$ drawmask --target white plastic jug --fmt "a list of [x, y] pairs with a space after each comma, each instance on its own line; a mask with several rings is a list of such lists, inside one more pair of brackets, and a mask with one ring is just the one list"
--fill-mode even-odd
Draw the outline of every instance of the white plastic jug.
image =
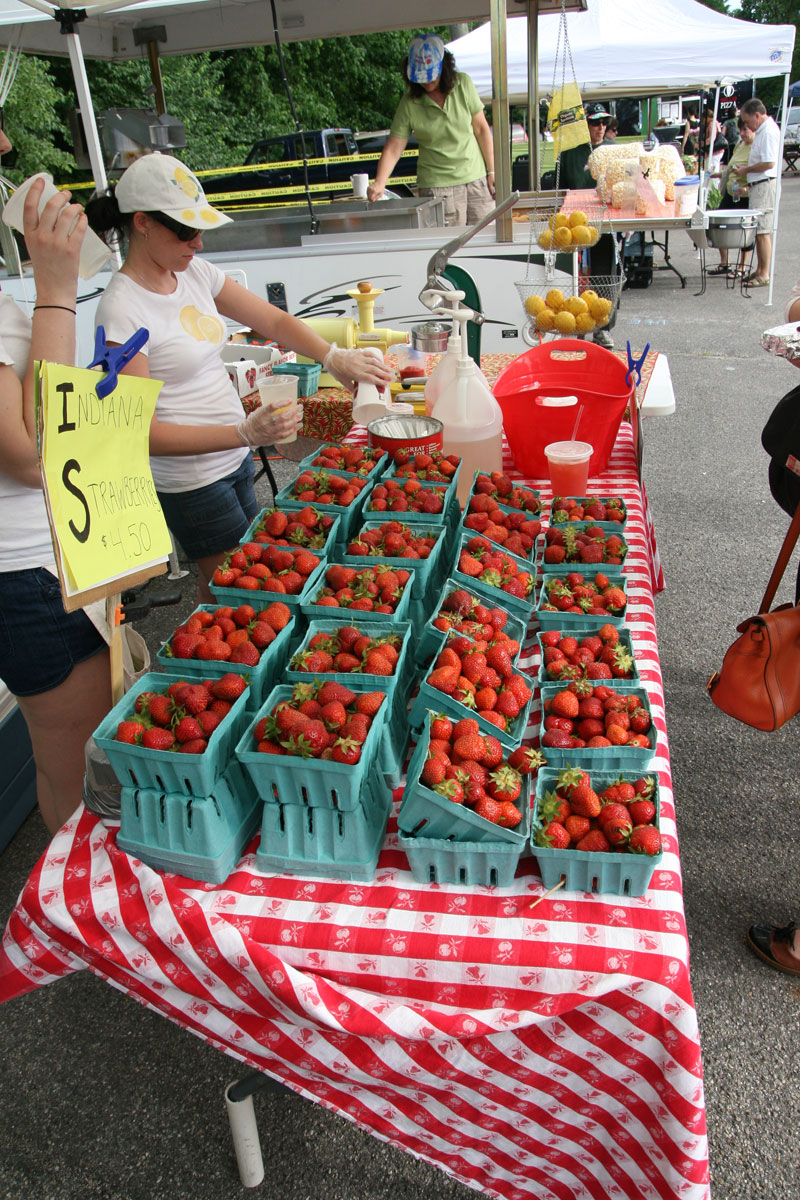
[[[474, 362], [468, 355], [462, 354], [457, 363], [454, 377], [441, 392], [436, 403], [435, 417], [443, 424], [443, 453], [460, 455], [462, 462], [457, 492], [459, 503], [463, 506], [471, 490], [474, 474], [477, 470], [489, 472], [502, 470], [502, 411]], [[471, 314], [468, 310], [458, 310], [453, 316], [462, 323], [462, 347], [466, 345], [464, 327]]]
[[[461, 351], [461, 336], [454, 323], [452, 335], [448, 338], [447, 349], [446, 353], [431, 373], [425, 386], [424, 394], [426, 415], [431, 416], [436, 415], [434, 411], [439, 398], [445, 389], [456, 378], [456, 370]], [[488, 381], [481, 370], [476, 365], [475, 369], [477, 376], [489, 392], [491, 390]]]

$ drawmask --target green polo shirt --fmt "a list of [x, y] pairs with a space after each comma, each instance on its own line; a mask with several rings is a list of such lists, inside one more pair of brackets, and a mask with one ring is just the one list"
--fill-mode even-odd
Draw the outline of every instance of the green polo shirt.
[[469, 183], [486, 176], [486, 168], [481, 150], [472, 127], [472, 117], [484, 109], [469, 75], [457, 72], [455, 84], [441, 107], [426, 95], [416, 99], [406, 92], [393, 117], [390, 133], [394, 137], [408, 139], [413, 132], [419, 144], [417, 183], [419, 187], [443, 187]]

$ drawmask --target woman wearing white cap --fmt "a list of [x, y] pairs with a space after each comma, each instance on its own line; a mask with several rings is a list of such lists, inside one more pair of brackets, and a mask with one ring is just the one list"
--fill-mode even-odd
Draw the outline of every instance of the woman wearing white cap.
[[408, 88], [395, 113], [388, 138], [377, 166], [375, 181], [368, 191], [368, 198], [373, 202], [382, 196], [390, 176], [413, 132], [419, 145], [417, 180], [419, 195], [443, 198], [445, 205], [445, 224], [450, 225], [472, 225], [489, 213], [494, 206], [495, 183], [492, 133], [471, 77], [456, 70], [454, 58], [437, 35], [413, 38], [402, 71]]
[[378, 358], [359, 350], [344, 350], [328, 343], [300, 320], [262, 300], [197, 254], [203, 249], [202, 235], [231, 220], [209, 204], [197, 179], [183, 163], [157, 152], [139, 159], [124, 172], [112, 193], [89, 202], [86, 210], [91, 228], [102, 235], [117, 234], [127, 242], [124, 266], [114, 275], [98, 305], [96, 323], [104, 326], [107, 344], [123, 344], [142, 326], [149, 331], [149, 341], [126, 369], [126, 373], [164, 380], [150, 431], [151, 468], [166, 520], [188, 557], [198, 564], [200, 599], [209, 600], [208, 581], [225, 554], [238, 543], [257, 510], [253, 481], [252, 448], [279, 441], [295, 431], [298, 413], [276, 414], [259, 407], [246, 418], [219, 353], [227, 332], [223, 316], [316, 360], [347, 388], [361, 380], [379, 384], [389, 381], [392, 373]]

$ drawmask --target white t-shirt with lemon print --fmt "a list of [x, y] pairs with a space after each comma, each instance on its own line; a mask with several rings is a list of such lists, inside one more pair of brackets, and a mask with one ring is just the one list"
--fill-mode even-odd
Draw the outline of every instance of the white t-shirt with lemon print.
[[[224, 285], [226, 276], [216, 265], [196, 257], [185, 271], [176, 275], [177, 290], [169, 295], [154, 294], [126, 275], [116, 272], [102, 296], [97, 309], [96, 324], [104, 325], [106, 341], [124, 343], [142, 326], [151, 334], [142, 352], [148, 356], [150, 376], [164, 382], [155, 410], [159, 421], [183, 425], [239, 424], [245, 414], [219, 354], [226, 337], [225, 323], [216, 310], [214, 299]], [[160, 456], [150, 458], [156, 489], [165, 492], [189, 491], [217, 481], [234, 472], [249, 453], [247, 447], [217, 452], [176, 457]]]

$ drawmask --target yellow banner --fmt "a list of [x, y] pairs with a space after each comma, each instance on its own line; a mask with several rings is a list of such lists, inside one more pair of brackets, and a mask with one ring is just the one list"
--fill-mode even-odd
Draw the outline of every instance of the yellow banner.
[[162, 382], [121, 374], [112, 393], [99, 399], [94, 388], [103, 376], [96, 371], [42, 362], [39, 377], [41, 447], [45, 494], [53, 532], [60, 551], [66, 589], [69, 595], [88, 590], [168, 558], [172, 543], [156, 493], [149, 462], [149, 428]]
[[590, 141], [589, 132], [579, 88], [576, 83], [570, 83], [557, 90], [554, 94], [548, 110], [548, 120], [553, 136], [553, 153], [556, 158], [562, 151]]

